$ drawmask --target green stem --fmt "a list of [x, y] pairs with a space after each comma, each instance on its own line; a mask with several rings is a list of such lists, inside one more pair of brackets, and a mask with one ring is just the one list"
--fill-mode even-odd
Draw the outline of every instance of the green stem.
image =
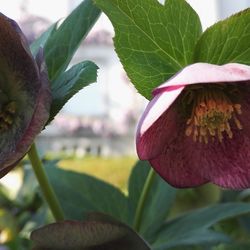
[[146, 199], [150, 190], [155, 174], [155, 172], [152, 167], [148, 175], [145, 183], [140, 197], [138, 203], [136, 210], [135, 218], [134, 223], [134, 228], [137, 232], [139, 231], [142, 217], [144, 205], [145, 205]]
[[60, 206], [56, 196], [49, 182], [42, 163], [38, 155], [38, 153], [34, 142], [28, 153], [29, 158], [34, 172], [39, 184], [43, 194], [47, 202], [56, 221], [59, 221], [64, 219], [63, 211], [62, 210]]

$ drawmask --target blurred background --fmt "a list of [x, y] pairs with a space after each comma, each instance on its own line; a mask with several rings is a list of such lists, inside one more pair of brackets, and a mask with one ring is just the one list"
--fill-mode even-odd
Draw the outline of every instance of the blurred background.
[[[90, 33], [80, 46], [73, 59], [70, 66], [85, 60], [91, 60], [99, 66], [98, 81], [85, 88], [73, 97], [64, 107], [51, 124], [42, 133], [37, 139], [37, 144], [40, 152], [44, 159], [53, 160], [61, 159], [58, 163], [61, 168], [90, 174], [100, 178], [120, 188], [123, 192], [127, 194], [127, 180], [133, 166], [137, 160], [135, 148], [134, 137], [137, 122], [147, 102], [145, 98], [139, 95], [127, 77], [114, 50], [112, 38], [114, 34], [113, 28], [107, 17], [103, 13]], [[66, 17], [82, 0], [55, 0], [51, 1], [13, 0], [0, 0], [0, 11], [4, 14], [17, 21], [26, 35], [30, 43], [35, 39], [53, 23]], [[12, 213], [7, 212], [15, 206], [21, 206], [25, 214], [28, 208], [35, 212], [37, 217], [37, 209], [41, 200], [34, 191], [30, 194], [34, 187], [34, 179], [25, 173], [22, 168], [18, 168], [0, 180], [0, 244], [10, 238], [20, 226], [20, 221], [17, 222], [13, 216], [17, 214], [18, 208]], [[202, 24], [204, 30], [216, 22], [250, 6], [250, 0], [187, 0], [200, 16]], [[203, 189], [204, 194], [199, 190], [194, 193], [188, 190], [180, 194], [182, 202], [178, 209], [198, 207], [208, 202], [218, 200], [218, 189], [210, 186], [209, 190]], [[31, 227], [23, 222], [22, 232], [26, 237]], [[26, 166], [28, 161], [24, 160], [21, 166]], [[17, 248], [12, 247], [9, 249], [19, 249], [17, 244]], [[198, 201], [196, 197], [202, 197]]]

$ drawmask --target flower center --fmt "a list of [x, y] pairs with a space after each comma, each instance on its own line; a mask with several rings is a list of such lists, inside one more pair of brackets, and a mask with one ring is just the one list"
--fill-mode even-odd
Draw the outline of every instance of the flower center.
[[241, 105], [237, 103], [232, 103], [229, 98], [222, 89], [218, 88], [201, 88], [196, 90], [192, 90], [197, 92], [193, 97], [192, 104], [193, 104], [191, 116], [186, 123], [187, 127], [185, 132], [187, 136], [192, 136], [194, 141], [204, 142], [207, 144], [210, 138], [213, 142], [216, 136], [221, 143], [226, 133], [229, 138], [233, 138], [233, 133], [231, 129], [230, 123], [233, 121], [238, 129], [241, 130], [242, 126], [237, 116], [241, 114]]
[[13, 123], [17, 107], [16, 108], [16, 103], [13, 101], [10, 102], [6, 104], [1, 107], [0, 116], [0, 132], [1, 132], [5, 131], [9, 129]]

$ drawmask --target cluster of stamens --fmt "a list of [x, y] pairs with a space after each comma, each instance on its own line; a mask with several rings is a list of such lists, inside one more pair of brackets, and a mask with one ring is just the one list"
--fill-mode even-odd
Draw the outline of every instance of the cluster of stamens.
[[237, 128], [241, 131], [242, 126], [237, 116], [242, 113], [241, 109], [241, 105], [236, 103], [232, 103], [226, 94], [222, 90], [218, 89], [209, 88], [205, 89], [198, 90], [192, 102], [193, 106], [191, 116], [187, 121], [187, 127], [185, 132], [187, 136], [192, 136], [193, 140], [196, 141], [208, 143], [210, 139], [214, 141], [216, 136], [221, 143], [226, 133], [229, 138], [233, 138], [233, 134], [230, 123], [233, 121]]
[[2, 108], [0, 112], [0, 132], [4, 131], [9, 129], [13, 123], [15, 114], [16, 112], [16, 103], [13, 101], [10, 102], [2, 106]]

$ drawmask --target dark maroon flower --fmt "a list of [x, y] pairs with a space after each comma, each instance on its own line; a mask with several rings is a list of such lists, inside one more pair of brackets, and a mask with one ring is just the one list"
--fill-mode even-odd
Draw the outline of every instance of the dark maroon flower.
[[51, 97], [45, 64], [43, 58], [42, 51], [40, 51], [35, 60], [32, 56], [25, 37], [16, 22], [8, 18], [2, 14], [0, 14], [0, 101], [0, 125], [1, 139], [0, 143], [1, 147], [0, 158], [0, 177], [8, 173], [27, 152], [35, 137], [43, 128], [49, 116], [49, 110], [51, 101]]
[[153, 92], [154, 97], [149, 103], [138, 124], [136, 141], [138, 154], [140, 159], [149, 161], [153, 167], [167, 182], [176, 187], [192, 187], [211, 182], [226, 188], [238, 189], [250, 187], [250, 70], [250, 66], [235, 63], [221, 66], [203, 63], [196, 63], [185, 68], [168, 81], [157, 88]]

